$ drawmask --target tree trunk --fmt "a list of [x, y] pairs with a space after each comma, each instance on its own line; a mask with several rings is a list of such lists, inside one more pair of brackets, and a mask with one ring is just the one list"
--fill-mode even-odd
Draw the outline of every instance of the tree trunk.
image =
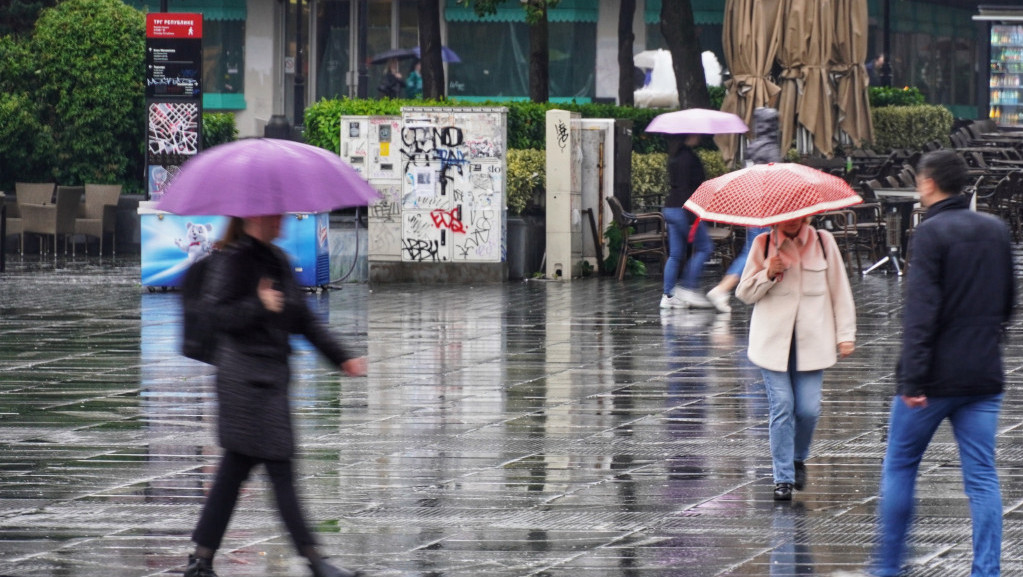
[[702, 57], [690, 0], [662, 0], [661, 15], [661, 30], [672, 57], [680, 105], [680, 109], [697, 108], [708, 108], [711, 104], [702, 63]]
[[421, 60], [421, 72], [423, 83], [423, 99], [439, 99], [445, 95], [445, 77], [442, 58], [442, 45], [440, 21], [440, 3], [444, 0], [420, 0], [417, 7], [419, 26], [419, 40]]
[[535, 9], [541, 12], [540, 18], [530, 25], [530, 48], [529, 87], [531, 102], [542, 103], [549, 101], [549, 53], [548, 30], [547, 7], [546, 0], [529, 0]]
[[636, 7], [636, 0], [621, 0], [620, 6], [618, 28], [618, 58], [619, 74], [618, 105], [623, 106], [634, 106], [634, 91], [638, 88], [635, 84], [634, 72], [635, 68], [633, 57], [633, 48], [635, 37], [633, 31], [633, 26]]

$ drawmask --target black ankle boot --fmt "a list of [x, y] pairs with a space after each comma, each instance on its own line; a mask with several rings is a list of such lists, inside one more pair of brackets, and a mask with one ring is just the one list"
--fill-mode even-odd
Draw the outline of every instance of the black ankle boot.
[[189, 554], [188, 565], [184, 573], [184, 577], [217, 577], [217, 575], [214, 571], [212, 565], [212, 560], [194, 556]]
[[774, 501], [790, 501], [792, 498], [792, 491], [793, 485], [790, 483], [776, 483], [773, 495]]
[[795, 479], [793, 486], [794, 489], [800, 491], [804, 489], [807, 479], [807, 470], [803, 461], [794, 461]]
[[313, 573], [313, 577], [360, 577], [360, 572], [337, 567], [327, 562], [324, 558], [321, 557], [309, 562], [309, 566]]

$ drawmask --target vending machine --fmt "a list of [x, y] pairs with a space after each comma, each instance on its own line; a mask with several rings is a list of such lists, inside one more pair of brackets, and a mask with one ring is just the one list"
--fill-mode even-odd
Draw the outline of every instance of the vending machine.
[[1023, 98], [1021, 94], [1023, 88], [1023, 23], [1015, 24], [1005, 23], [1001, 24], [992, 24], [990, 35], [990, 116], [1000, 127], [1023, 127]]
[[988, 59], [988, 92], [979, 94], [981, 103], [986, 100], [989, 107], [989, 116], [999, 127], [1016, 128], [1023, 126], [1023, 10], [1007, 6], [980, 6], [978, 14], [973, 16], [973, 20], [987, 27], [989, 42], [987, 47]]

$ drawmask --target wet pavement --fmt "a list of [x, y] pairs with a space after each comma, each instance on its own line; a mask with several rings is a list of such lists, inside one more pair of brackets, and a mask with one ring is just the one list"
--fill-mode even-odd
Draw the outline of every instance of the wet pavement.
[[[324, 550], [340, 564], [383, 576], [776, 576], [822, 574], [859, 567], [870, 551], [886, 419], [899, 336], [902, 281], [894, 276], [853, 278], [859, 318], [858, 352], [825, 373], [824, 407], [809, 465], [809, 486], [788, 505], [772, 501], [766, 399], [759, 373], [745, 358], [747, 307], [733, 300], [733, 314], [658, 310], [660, 278], [442, 286], [350, 284], [309, 297], [311, 304], [350, 345], [369, 356], [371, 375], [358, 380], [339, 376], [303, 342], [296, 345], [293, 392], [302, 452], [298, 465], [300, 490]], [[181, 573], [191, 546], [189, 537], [217, 464], [210, 368], [178, 356], [178, 295], [143, 289], [137, 259], [52, 261], [13, 257], [0, 283], [0, 576], [130, 577]], [[921, 467], [919, 517], [913, 537], [913, 577], [969, 575], [970, 530], [954, 441], [944, 425]], [[220, 576], [308, 575], [279, 522], [266, 478], [261, 472], [247, 484], [215, 566]], [[998, 453], [1005, 511], [1003, 575], [1023, 575], [1023, 414], [1017, 397], [1023, 364], [1023, 322], [1017, 321], [1007, 352], [1011, 391], [1001, 419]]]

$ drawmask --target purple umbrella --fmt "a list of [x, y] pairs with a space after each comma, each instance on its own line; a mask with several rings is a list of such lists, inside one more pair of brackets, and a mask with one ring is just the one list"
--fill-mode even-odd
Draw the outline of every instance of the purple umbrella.
[[212, 147], [184, 163], [179, 172], [167, 187], [156, 209], [183, 215], [217, 215], [247, 217], [295, 212], [324, 212], [339, 208], [368, 205], [379, 197], [377, 191], [338, 155], [314, 146], [286, 140], [266, 138], [253, 138], [240, 140]]
[[711, 134], [744, 133], [749, 130], [744, 121], [736, 115], [731, 113], [705, 109], [693, 108], [685, 110], [661, 114], [653, 119], [646, 128], [644, 132], [675, 134]]

